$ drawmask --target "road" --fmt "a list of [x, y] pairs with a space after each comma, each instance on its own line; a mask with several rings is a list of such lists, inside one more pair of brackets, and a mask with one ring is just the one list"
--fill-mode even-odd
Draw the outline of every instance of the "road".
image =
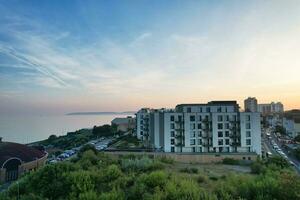
[[288, 162], [292, 162], [295, 163], [296, 166], [293, 166], [296, 171], [300, 174], [300, 162], [291, 155], [283, 148], [281, 143], [279, 142], [277, 137], [276, 137], [274, 132], [270, 131], [268, 131], [270, 134], [271, 138], [269, 139], [267, 138], [266, 133], [266, 132], [263, 133], [263, 137], [262, 140], [263, 146], [265, 150], [265, 152], [270, 152], [274, 155], [284, 156], [280, 154], [274, 149], [272, 144], [271, 143], [272, 139], [276, 145], [277, 144], [280, 148], [285, 154], [287, 157]]

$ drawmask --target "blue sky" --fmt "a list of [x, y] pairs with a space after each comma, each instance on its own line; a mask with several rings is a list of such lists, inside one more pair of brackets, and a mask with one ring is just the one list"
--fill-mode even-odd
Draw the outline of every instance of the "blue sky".
[[136, 110], [141, 107], [174, 107], [177, 103], [204, 102], [214, 99], [236, 99], [240, 101], [248, 96], [257, 96], [260, 101], [266, 102], [274, 100], [283, 101], [289, 108], [296, 107], [300, 101], [299, 61], [300, 5], [299, 1], [172, 1], [168, 0], [158, 1], [112, 1], [30, 0], [22, 1], [12, 0], [8, 1], [0, 0], [0, 109], [5, 113], [37, 113], [46, 112], [53, 113], [98, 110]]

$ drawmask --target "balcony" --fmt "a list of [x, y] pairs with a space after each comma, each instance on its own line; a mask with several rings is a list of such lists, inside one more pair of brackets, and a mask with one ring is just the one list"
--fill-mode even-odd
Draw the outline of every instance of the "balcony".
[[205, 118], [201, 121], [206, 124], [207, 124], [211, 122], [211, 120], [207, 118]]
[[203, 140], [204, 139], [207, 139], [212, 138], [212, 135], [206, 134], [208, 135], [202, 135]]
[[178, 124], [183, 124], [185, 122], [181, 120], [175, 120], [175, 123]]
[[229, 137], [234, 139], [242, 137], [239, 135], [241, 134], [230, 134]]
[[208, 147], [211, 146], [207, 143], [203, 143], [202, 146], [204, 147]]
[[241, 144], [241, 142], [239, 141], [235, 141], [231, 143], [231, 146], [240, 146]]
[[176, 133], [175, 138], [179, 140], [182, 139], [183, 139], [183, 135], [179, 134], [177, 134]]
[[178, 144], [177, 142], [175, 146], [178, 147], [182, 147], [183, 145], [183, 143], [182, 142], [178, 142]]

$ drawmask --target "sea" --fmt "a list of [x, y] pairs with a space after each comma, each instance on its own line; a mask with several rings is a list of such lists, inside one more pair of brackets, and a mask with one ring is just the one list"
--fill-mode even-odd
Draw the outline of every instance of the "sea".
[[51, 135], [54, 134], [58, 136], [67, 134], [67, 132], [72, 132], [84, 128], [91, 128], [96, 125], [97, 126], [106, 124], [110, 124], [113, 119], [117, 117], [121, 117], [134, 116], [130, 114], [102, 114], [92, 115], [86, 114], [88, 115], [38, 115], [16, 116], [0, 116], [0, 137], [5, 141], [21, 143], [26, 144], [46, 139]]

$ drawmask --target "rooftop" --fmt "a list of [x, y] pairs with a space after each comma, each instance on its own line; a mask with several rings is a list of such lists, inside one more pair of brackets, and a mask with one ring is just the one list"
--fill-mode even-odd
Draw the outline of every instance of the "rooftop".
[[31, 147], [21, 144], [9, 142], [4, 142], [0, 141], [0, 167], [2, 167], [2, 166], [6, 160], [7, 160], [14, 157], [18, 158], [24, 162], [29, 162], [43, 157], [46, 153], [42, 151], [36, 149], [32, 147]]

